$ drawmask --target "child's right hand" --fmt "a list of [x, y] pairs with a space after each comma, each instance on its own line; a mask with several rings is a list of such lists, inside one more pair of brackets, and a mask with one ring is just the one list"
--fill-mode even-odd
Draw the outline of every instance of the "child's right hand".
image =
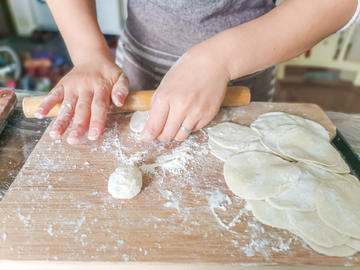
[[41, 104], [35, 114], [36, 118], [44, 118], [56, 104], [62, 102], [61, 110], [50, 132], [50, 136], [55, 139], [60, 138], [66, 131], [73, 118], [73, 123], [67, 141], [70, 144], [76, 144], [80, 138], [84, 136], [89, 127], [88, 139], [95, 140], [99, 138], [104, 128], [108, 106], [111, 98], [114, 104], [119, 107], [122, 106], [129, 92], [129, 81], [127, 77], [111, 58], [102, 55], [98, 55], [77, 63], [73, 69], [65, 76], [58, 83], [52, 90]]

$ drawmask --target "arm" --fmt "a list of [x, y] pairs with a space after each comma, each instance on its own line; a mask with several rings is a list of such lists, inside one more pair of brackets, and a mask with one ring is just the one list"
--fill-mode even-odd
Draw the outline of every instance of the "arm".
[[[240, 26], [235, 27], [222, 32], [207, 41], [209, 43], [204, 45], [211, 51], [216, 50], [224, 65], [229, 71], [231, 79], [237, 78], [256, 71], [265, 68], [278, 64], [293, 58], [303, 53], [325, 38], [342, 28], [352, 17], [355, 12], [358, 0], [349, 0], [345, 1], [333, 0], [319, 0], [315, 1], [307, 0], [287, 0], [264, 16]], [[241, 59], [247, 63], [247, 65], [243, 65], [235, 59]], [[218, 50], [220, 45], [225, 50]]]
[[47, 1], [66, 44], [72, 60], [74, 64], [74, 68], [58, 83], [39, 107], [35, 116], [43, 119], [53, 106], [62, 101], [63, 104], [58, 116], [50, 132], [50, 136], [56, 139], [61, 137], [69, 126], [71, 120], [73, 119], [73, 124], [67, 140], [71, 145], [77, 143], [82, 136], [84, 136], [89, 126], [89, 139], [94, 140], [98, 138], [102, 132], [105, 124], [107, 110], [111, 97], [115, 105], [120, 106], [122, 105], [128, 93], [129, 82], [126, 76], [118, 66], [114, 63], [110, 51], [97, 23], [95, 0], [49, 0]]
[[228, 29], [193, 47], [180, 58], [176, 65], [167, 73], [152, 100], [152, 105], [149, 119], [140, 137], [146, 142], [155, 138], [166, 141], [177, 140], [182, 141], [189, 135], [179, 129], [181, 125], [190, 130], [197, 130], [205, 126], [217, 113], [225, 93], [226, 86], [229, 81], [288, 60], [306, 51], [323, 39], [342, 28], [352, 18], [357, 6], [357, 0], [316, 0], [287, 0], [268, 13], [247, 23]]

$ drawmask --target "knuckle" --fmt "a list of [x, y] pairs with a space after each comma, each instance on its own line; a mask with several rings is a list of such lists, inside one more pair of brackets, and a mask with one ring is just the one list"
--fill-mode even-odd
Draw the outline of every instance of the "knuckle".
[[122, 73], [119, 80], [121, 82], [127, 86], [129, 86], [129, 80], [126, 74], [124, 73]]
[[85, 134], [86, 131], [88, 126], [81, 122], [77, 122], [79, 123], [74, 124], [73, 128], [71, 129], [76, 131], [81, 135]]
[[94, 101], [94, 107], [101, 111], [105, 111], [107, 107], [107, 103], [103, 100], [98, 100]]
[[86, 111], [90, 111], [91, 109], [91, 107], [89, 103], [82, 101], [81, 101], [77, 103], [77, 110]]
[[152, 136], [157, 137], [157, 136], [159, 133], [158, 127], [157, 129], [155, 126], [149, 125], [150, 126], [146, 127], [147, 132], [149, 132]]
[[210, 109], [206, 110], [206, 115], [205, 113], [206, 118], [210, 118], [211, 119], [216, 116], [217, 112], [218, 114], [218, 109], [214, 107], [211, 108], [208, 108]]
[[109, 91], [111, 88], [109, 83], [106, 79], [102, 78], [100, 78], [96, 80], [95, 85], [96, 86], [95, 89], [100, 89], [102, 91]]
[[167, 135], [162, 135], [157, 138], [161, 141], [167, 142], [171, 142], [173, 138], [174, 137], [171, 137]]
[[92, 120], [91, 122], [91, 126], [94, 127], [94, 126], [99, 127], [103, 127], [105, 122], [105, 120], [98, 119], [96, 120]]
[[185, 135], [183, 136], [179, 135], [175, 137], [175, 141], [179, 141], [180, 142], [185, 140], [188, 136], [189, 135]]

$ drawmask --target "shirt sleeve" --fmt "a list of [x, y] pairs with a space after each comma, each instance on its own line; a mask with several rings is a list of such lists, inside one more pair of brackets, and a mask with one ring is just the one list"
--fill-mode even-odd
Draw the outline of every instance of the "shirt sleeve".
[[337, 32], [340, 32], [345, 30], [355, 23], [359, 23], [360, 21], [360, 0], [358, 0], [357, 8], [356, 9], [355, 13], [349, 22], [342, 28]]

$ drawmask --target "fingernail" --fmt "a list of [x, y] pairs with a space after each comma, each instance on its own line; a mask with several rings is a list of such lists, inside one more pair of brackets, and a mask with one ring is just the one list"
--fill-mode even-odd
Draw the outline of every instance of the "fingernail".
[[46, 116], [42, 115], [43, 109], [44, 108], [39, 107], [35, 113], [34, 114], [35, 117], [38, 118], [43, 118]]
[[67, 142], [70, 144], [75, 144], [79, 141], [78, 136], [79, 138], [79, 133], [76, 131], [72, 131], [69, 135], [67, 139]]
[[49, 133], [52, 138], [57, 139], [61, 137], [60, 134], [60, 133], [62, 130], [60, 126], [59, 125], [55, 125], [50, 132], [51, 133]]
[[119, 100], [123, 99], [124, 96], [121, 94], [123, 93], [117, 92], [113, 99], [114, 99], [114, 101], [115, 105], [119, 107], [123, 105], [123, 103]]
[[88, 137], [90, 140], [94, 140], [97, 139], [99, 132], [97, 128], [93, 128], [89, 131], [88, 136]]
[[141, 140], [147, 142], [151, 141], [155, 139], [155, 137], [150, 134], [147, 130], [146, 130], [142, 132], [141, 136]]

